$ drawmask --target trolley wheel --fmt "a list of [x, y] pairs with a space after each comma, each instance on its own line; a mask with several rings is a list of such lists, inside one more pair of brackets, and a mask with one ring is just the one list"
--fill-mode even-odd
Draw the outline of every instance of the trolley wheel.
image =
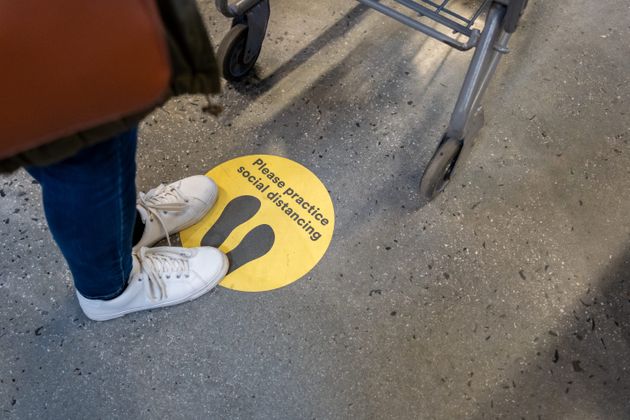
[[229, 81], [238, 81], [244, 78], [253, 69], [261, 49], [257, 50], [247, 63], [244, 58], [248, 32], [248, 25], [240, 23], [233, 26], [223, 39], [219, 46], [217, 54], [223, 77]]
[[444, 190], [449, 181], [459, 155], [463, 145], [461, 140], [447, 138], [441, 142], [427, 166], [424, 172], [420, 185], [420, 191], [427, 199], [431, 200]]

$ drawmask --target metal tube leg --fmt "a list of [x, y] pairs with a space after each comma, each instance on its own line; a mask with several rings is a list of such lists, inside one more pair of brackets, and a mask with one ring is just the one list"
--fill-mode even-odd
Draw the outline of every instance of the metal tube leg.
[[258, 4], [261, 0], [241, 0], [234, 4], [230, 4], [228, 0], [215, 0], [215, 5], [218, 10], [225, 16], [231, 18], [239, 17]]
[[494, 49], [496, 41], [501, 30], [501, 22], [505, 13], [505, 7], [494, 3], [489, 10], [484, 29], [482, 33], [469, 67], [446, 133], [447, 138], [460, 140], [465, 138], [473, 108], [480, 98], [483, 90], [487, 85], [494, 70], [499, 60], [500, 52]]
[[215, 3], [216, 8], [225, 16], [231, 18], [236, 16], [236, 12], [233, 7], [229, 4], [228, 0], [216, 0]]
[[501, 32], [498, 39], [494, 45], [494, 50], [488, 64], [488, 68], [485, 72], [477, 93], [473, 101], [473, 110], [475, 109], [489, 84], [490, 81], [495, 72], [502, 55], [508, 53], [508, 49], [507, 47], [511, 34], [501, 30]]

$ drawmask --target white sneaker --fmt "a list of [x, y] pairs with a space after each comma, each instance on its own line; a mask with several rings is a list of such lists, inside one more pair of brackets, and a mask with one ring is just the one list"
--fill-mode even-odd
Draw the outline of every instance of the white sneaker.
[[218, 194], [218, 189], [214, 181], [203, 175], [195, 175], [167, 185], [162, 184], [146, 193], [140, 192], [137, 201], [137, 209], [145, 226], [142, 238], [134, 247], [132, 251], [137, 252], [142, 246], [151, 246], [160, 240], [166, 237], [170, 246], [169, 235], [180, 231], [192, 225], [201, 220], [214, 204]]
[[148, 248], [142, 247], [137, 255], [133, 256], [134, 264], [128, 285], [121, 295], [111, 300], [88, 299], [77, 293], [80, 306], [87, 317], [96, 321], [105, 321], [138, 311], [174, 305], [193, 300], [213, 289], [226, 274], [229, 266], [227, 256], [217, 249], [210, 247], [189, 248], [167, 247]]

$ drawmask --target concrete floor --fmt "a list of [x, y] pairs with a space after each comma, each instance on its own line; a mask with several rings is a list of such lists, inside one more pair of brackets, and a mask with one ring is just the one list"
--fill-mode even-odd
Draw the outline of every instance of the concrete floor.
[[[241, 293], [221, 288], [191, 304], [129, 316], [109, 323], [93, 323], [81, 315], [67, 269], [46, 228], [37, 187], [22, 171], [1, 179], [0, 332], [0, 405], [3, 418], [34, 418], [419, 419], [489, 418], [540, 419], [630, 419], [630, 200], [630, 42], [629, 6], [626, 0], [557, 2], [534, 0], [486, 97], [486, 123], [469, 158], [445, 193], [431, 203], [422, 202], [416, 185], [447, 122], [470, 54], [459, 53], [353, 3], [274, 1], [268, 35], [254, 79], [237, 87], [227, 87], [221, 98], [226, 110], [218, 120], [202, 115], [203, 98], [193, 97], [174, 100], [145, 120], [141, 130], [138, 183], [140, 189], [205, 171], [230, 158], [251, 153], [277, 154], [301, 162], [319, 176], [331, 192], [336, 211], [336, 233], [327, 254], [308, 276], [285, 288], [266, 293]], [[204, 0], [213, 39], [217, 44], [229, 24]]]

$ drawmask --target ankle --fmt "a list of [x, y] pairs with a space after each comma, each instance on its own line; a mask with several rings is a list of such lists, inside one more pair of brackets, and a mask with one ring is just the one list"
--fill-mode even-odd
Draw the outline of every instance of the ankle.
[[134, 224], [132, 240], [132, 246], [136, 246], [140, 241], [144, 233], [145, 228], [145, 224], [141, 215], [139, 211], [137, 209], [136, 212], [136, 216]]

